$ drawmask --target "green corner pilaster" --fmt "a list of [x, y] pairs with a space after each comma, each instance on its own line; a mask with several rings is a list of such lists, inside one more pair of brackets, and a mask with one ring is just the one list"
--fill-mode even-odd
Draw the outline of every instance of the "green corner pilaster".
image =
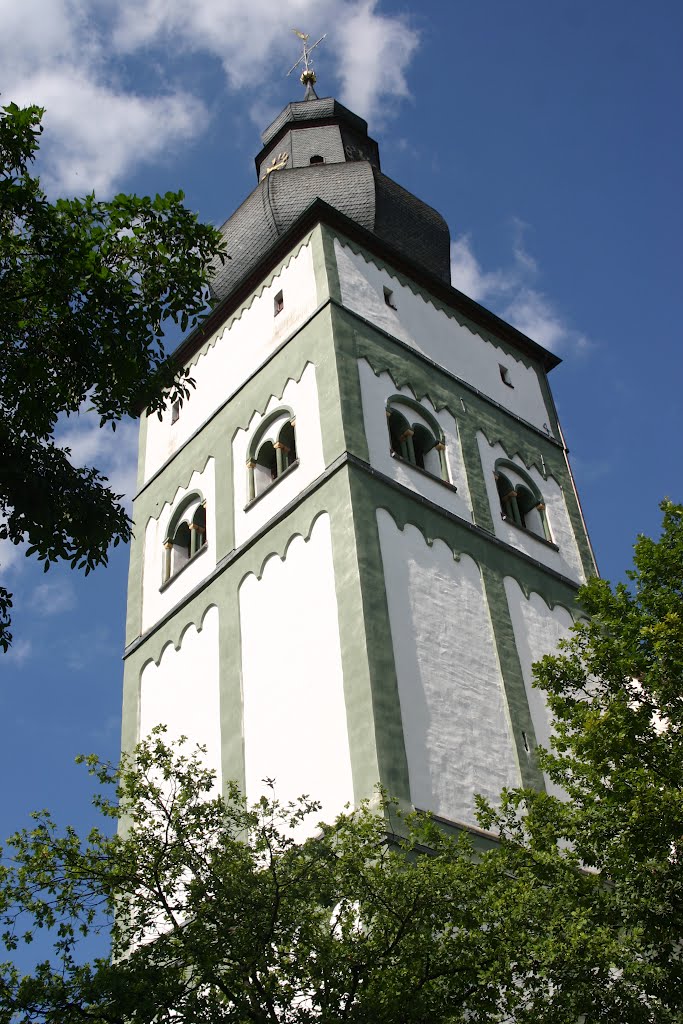
[[493, 534], [495, 530], [484, 474], [478, 442], [476, 437], [478, 426], [473, 417], [465, 412], [457, 419], [462, 453], [469, 489], [474, 523]]
[[410, 785], [392, 637], [375, 502], [368, 484], [372, 482], [363, 471], [349, 465], [348, 469], [352, 512], [357, 580], [360, 588], [361, 620], [347, 624], [355, 631], [351, 641], [358, 646], [358, 627], [362, 620], [366, 643], [366, 656], [371, 688], [373, 717], [380, 783], [390, 794], [406, 804], [410, 804]]
[[350, 452], [365, 461], [369, 461], [369, 452], [365, 430], [355, 331], [342, 310], [336, 305], [331, 307], [336, 366], [339, 390], [339, 405], [341, 414], [344, 439], [344, 450]]
[[543, 775], [534, 762], [534, 752], [537, 742], [527, 698], [523, 674], [517, 650], [513, 627], [502, 575], [483, 564], [481, 570], [505, 692], [510, 719], [514, 746], [523, 786], [543, 791], [545, 787]]
[[136, 491], [140, 490], [144, 484], [145, 474], [146, 452], [148, 421], [147, 413], [144, 410], [138, 419], [139, 430], [138, 437], [138, 455], [137, 468]]
[[319, 226], [324, 267], [326, 278], [326, 288], [324, 296], [318, 291], [318, 301], [329, 298], [341, 303], [341, 288], [334, 243], [334, 234], [325, 224]]
[[246, 790], [246, 777], [243, 730], [243, 703], [241, 682], [242, 668], [241, 636], [239, 606], [239, 595], [236, 576], [240, 566], [235, 566], [232, 572], [228, 571], [220, 585], [221, 601], [219, 609], [219, 674], [220, 696], [221, 760], [223, 780], [236, 782], [244, 794]]

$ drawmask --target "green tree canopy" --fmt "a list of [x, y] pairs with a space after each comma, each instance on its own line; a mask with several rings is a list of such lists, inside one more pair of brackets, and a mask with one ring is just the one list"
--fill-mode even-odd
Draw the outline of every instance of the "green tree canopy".
[[[536, 684], [544, 691], [556, 723], [552, 749], [538, 753], [541, 767], [567, 793], [567, 801], [528, 790], [506, 793], [501, 811], [483, 808], [482, 824], [499, 830], [503, 838], [502, 855], [511, 871], [531, 866], [541, 879], [546, 870], [559, 871], [567, 865], [599, 872], [605, 931], [616, 940], [613, 965], [605, 990], [614, 1003], [613, 1020], [660, 1022], [683, 1021], [683, 505], [663, 501], [663, 531], [658, 541], [640, 535], [635, 546], [634, 568], [627, 573], [629, 583], [613, 585], [595, 577], [578, 594], [588, 619], [577, 625], [557, 656], [548, 656], [535, 666]], [[586, 1021], [604, 1019], [587, 1013]]]
[[[0, 928], [10, 953], [42, 931], [54, 936], [53, 953], [24, 977], [11, 961], [0, 966], [0, 1020], [7, 1024], [128, 1023], [322, 1024], [340, 1021], [385, 1024], [681, 1024], [682, 841], [683, 827], [681, 735], [683, 507], [665, 503], [664, 532], [658, 541], [639, 538], [630, 587], [593, 580], [580, 592], [591, 621], [579, 624], [559, 655], [542, 660], [537, 677], [557, 718], [553, 750], [541, 752], [541, 767], [568, 792], [566, 801], [528, 789], [505, 792], [499, 809], [481, 806], [481, 825], [499, 830], [501, 841], [448, 833], [425, 814], [405, 814], [381, 796], [301, 839], [298, 828], [317, 819], [317, 805], [306, 798], [283, 807], [274, 797], [249, 808], [234, 784], [220, 795], [200, 753], [168, 748], [157, 731], [114, 767], [93, 757], [84, 759], [104, 788], [95, 803], [117, 835], [96, 828], [83, 838], [71, 829], [60, 832], [47, 811], [35, 815], [34, 827], [11, 837], [0, 866]], [[89, 960], [82, 944], [98, 929], [111, 934], [111, 955]]]
[[[537, 930], [546, 912], [546, 899], [534, 900], [527, 875], [509, 878], [494, 854], [477, 857], [468, 838], [450, 838], [424, 815], [402, 816], [389, 800], [345, 814], [306, 841], [295, 842], [295, 829], [316, 816], [317, 806], [306, 798], [285, 807], [268, 798], [249, 809], [234, 785], [224, 798], [213, 794], [214, 780], [197, 755], [174, 754], [157, 734], [116, 769], [90, 758], [90, 768], [105, 786], [114, 788], [119, 801], [98, 800], [101, 811], [123, 825], [117, 837], [94, 830], [85, 840], [69, 829], [61, 836], [47, 813], [36, 815], [35, 828], [12, 838], [0, 891], [5, 943], [11, 948], [47, 927], [55, 934], [54, 955], [24, 978], [8, 962], [0, 988], [0, 1019], [51, 1024], [74, 1019], [98, 1022], [298, 1022], [339, 1021], [418, 1024], [453, 1021], [559, 1020], [565, 1017], [531, 1015], [522, 981], [535, 973], [534, 943], [519, 942], [534, 907]], [[111, 957], [83, 963], [78, 948], [84, 936], [99, 927], [112, 928]], [[595, 885], [572, 871], [564, 911], [584, 905]], [[581, 941], [582, 955], [591, 956], [590, 944]], [[565, 1004], [574, 1010], [575, 994], [570, 992]], [[547, 992], [547, 976], [537, 988]]]
[[[108, 546], [130, 538], [131, 524], [117, 496], [97, 468], [74, 466], [54, 436], [59, 416], [77, 414], [87, 401], [104, 427], [147, 407], [149, 413], [161, 410], [166, 402], [187, 398], [190, 379], [165, 353], [163, 338], [169, 320], [186, 329], [196, 325], [207, 307], [209, 265], [224, 256], [220, 235], [184, 207], [182, 192], [152, 198], [121, 194], [104, 203], [93, 196], [49, 202], [31, 168], [39, 146], [42, 110], [35, 106], [22, 109], [11, 103], [0, 111], [0, 539], [29, 543], [28, 552], [43, 560], [46, 570], [54, 560], [65, 559], [88, 572], [106, 561]], [[0, 644], [6, 651], [9, 641], [10, 596], [4, 588], [0, 589]]]

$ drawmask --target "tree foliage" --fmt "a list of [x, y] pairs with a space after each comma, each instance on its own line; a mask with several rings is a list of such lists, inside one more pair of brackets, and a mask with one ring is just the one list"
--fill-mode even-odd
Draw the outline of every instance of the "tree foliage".
[[[162, 409], [166, 402], [186, 399], [191, 381], [167, 356], [162, 338], [170, 320], [185, 329], [196, 325], [206, 309], [209, 263], [224, 256], [219, 234], [184, 207], [182, 192], [152, 198], [121, 194], [106, 203], [92, 195], [49, 203], [31, 166], [39, 146], [42, 110], [36, 106], [21, 109], [12, 103], [0, 111], [0, 520], [0, 539], [29, 543], [27, 554], [35, 554], [47, 567], [60, 558], [87, 571], [107, 561], [108, 546], [130, 538], [131, 523], [105, 478], [96, 468], [75, 466], [54, 436], [59, 417], [77, 414], [86, 402], [99, 417], [100, 426], [110, 425], [146, 406], [151, 413]], [[6, 650], [11, 638], [8, 631], [11, 597], [0, 588], [0, 645]]]
[[[15, 1024], [159, 1024], [222, 1024], [322, 1024], [339, 1021], [400, 1024], [681, 1024], [683, 769], [681, 742], [683, 507], [665, 503], [662, 539], [639, 538], [629, 586], [592, 580], [580, 593], [590, 620], [579, 624], [559, 654], [542, 660], [537, 675], [557, 719], [553, 748], [540, 754], [542, 768], [568, 795], [567, 801], [526, 789], [504, 792], [500, 809], [481, 804], [481, 824], [500, 831], [500, 842], [475, 845], [475, 837], [450, 834], [424, 814], [403, 814], [394, 802], [381, 797], [301, 835], [318, 814], [318, 805], [306, 798], [284, 806], [271, 795], [250, 808], [233, 784], [220, 796], [200, 754], [167, 747], [160, 729], [114, 767], [93, 757], [83, 759], [104, 788], [95, 803], [117, 835], [96, 828], [83, 839], [72, 828], [60, 833], [47, 811], [35, 815], [34, 827], [10, 838], [0, 869], [0, 928], [10, 953], [43, 930], [54, 937], [53, 954], [24, 976], [10, 961], [0, 966], [0, 1021]], [[100, 930], [111, 935], [111, 955], [88, 960], [82, 944]]]
[[[606, 580], [592, 579], [580, 590], [580, 601], [589, 619], [578, 624], [558, 655], [545, 657], [536, 667], [536, 683], [544, 690], [556, 724], [551, 750], [539, 752], [541, 768], [568, 794], [568, 801], [527, 790], [507, 793], [500, 812], [485, 808], [481, 823], [499, 829], [505, 841], [502, 850], [512, 871], [521, 862], [556, 871], [565, 865], [598, 873], [603, 922], [613, 937], [613, 963], [603, 989], [603, 997], [612, 1008], [610, 1020], [661, 1022], [683, 1020], [683, 506], [665, 500], [662, 504], [664, 530], [657, 541], [641, 535], [635, 545], [634, 568], [627, 573], [629, 583], [612, 587]], [[595, 1002], [586, 1003], [595, 1014]], [[587, 1021], [604, 1017], [587, 1015]]]
[[[57, 1023], [74, 1018], [106, 1022], [142, 1021], [281, 1022], [345, 1021], [492, 1021], [499, 1009], [516, 1006], [520, 995], [508, 954], [510, 924], [500, 914], [511, 883], [486, 861], [477, 864], [468, 841], [448, 838], [424, 816], [401, 817], [392, 803], [343, 815], [307, 841], [295, 842], [294, 833], [318, 808], [305, 798], [286, 807], [266, 798], [250, 809], [233, 786], [225, 799], [211, 794], [214, 781], [196, 756], [176, 755], [156, 737], [143, 744], [117, 771], [90, 758], [90, 768], [106, 786], [114, 785], [119, 802], [98, 801], [105, 816], [124, 820], [124, 829], [112, 838], [95, 829], [83, 843], [73, 831], [59, 837], [49, 815], [38, 815], [35, 829], [11, 840], [12, 863], [1, 887], [6, 942], [10, 948], [38, 926], [55, 930], [55, 957], [23, 980], [8, 963], [0, 990], [0, 1019]], [[112, 927], [112, 957], [82, 965], [76, 950], [82, 935], [104, 924]]]

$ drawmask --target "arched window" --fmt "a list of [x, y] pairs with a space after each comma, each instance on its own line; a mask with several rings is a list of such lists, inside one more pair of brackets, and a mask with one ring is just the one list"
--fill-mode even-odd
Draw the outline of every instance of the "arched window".
[[172, 515], [164, 542], [163, 583], [165, 583], [174, 576], [197, 554], [206, 546], [206, 510], [205, 503], [201, 495], [196, 492], [186, 496]]
[[324, 159], [321, 155], [317, 154], [312, 156], [311, 156], [309, 161], [311, 165], [324, 164]]
[[552, 542], [545, 512], [545, 505], [541, 493], [527, 474], [513, 463], [506, 460], [498, 460], [495, 469], [496, 484], [503, 519], [548, 541]]
[[206, 509], [204, 504], [199, 505], [193, 517], [190, 529], [194, 537], [194, 552], [191, 548], [191, 554], [197, 552], [203, 548], [206, 543]]
[[390, 441], [390, 449], [393, 456], [401, 459], [448, 483], [448, 472], [445, 451], [444, 435], [437, 421], [419, 402], [400, 396], [396, 396], [388, 401], [386, 409], [388, 421]]
[[248, 496], [251, 501], [260, 495], [288, 470], [298, 464], [295, 430], [295, 419], [290, 409], [274, 411], [261, 425], [250, 445], [247, 462], [248, 484]]

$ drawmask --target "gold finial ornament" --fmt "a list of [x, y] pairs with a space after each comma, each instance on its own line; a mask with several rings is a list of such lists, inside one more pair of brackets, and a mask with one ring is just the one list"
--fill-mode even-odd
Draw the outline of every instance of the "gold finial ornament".
[[302, 54], [287, 74], [288, 76], [303, 64], [303, 68], [300, 77], [301, 84], [311, 88], [317, 80], [310, 56], [311, 52], [326, 38], [326, 33], [310, 46], [307, 46], [310, 35], [293, 28], [294, 33], [302, 42], [303, 46], [303, 50]]
[[272, 158], [271, 164], [266, 169], [265, 173], [268, 175], [274, 171], [284, 168], [289, 160], [289, 152], [283, 151]]

